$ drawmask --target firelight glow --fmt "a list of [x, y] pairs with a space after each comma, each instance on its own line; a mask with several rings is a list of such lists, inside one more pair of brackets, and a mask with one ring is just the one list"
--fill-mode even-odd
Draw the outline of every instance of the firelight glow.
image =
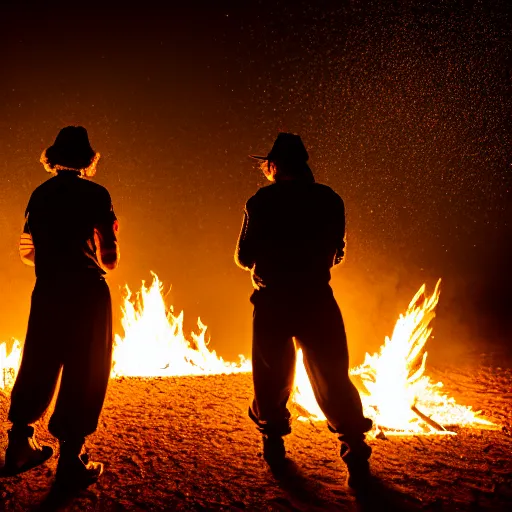
[[239, 363], [226, 362], [213, 351], [209, 350], [207, 341], [205, 337], [207, 328], [198, 317], [197, 321], [199, 333], [191, 333], [192, 343], [185, 337], [183, 330], [183, 310], [178, 316], [174, 315], [173, 307], [167, 308], [164, 300], [163, 287], [156, 274], [153, 274], [153, 283], [148, 287], [143, 283], [140, 291], [134, 297], [127, 286], [124, 303], [122, 323], [125, 336], [115, 335], [112, 377], [130, 376], [155, 377], [251, 372], [251, 363], [241, 355]]
[[[434, 310], [439, 300], [439, 279], [431, 297], [426, 296], [424, 283], [420, 288], [411, 301], [405, 314], [400, 316], [396, 324], [391, 338], [387, 337], [379, 352], [372, 355], [366, 353], [363, 364], [349, 371], [360, 391], [365, 415], [373, 420], [376, 429], [385, 430], [386, 435], [433, 434], [455, 434], [444, 427], [453, 426], [493, 426], [492, 423], [480, 417], [471, 408], [457, 404], [454, 399], [441, 392], [442, 382], [432, 383], [429, 377], [424, 375], [427, 356], [424, 347], [431, 335], [432, 329], [430, 323], [435, 316]], [[326, 420], [315, 399], [300, 355], [297, 362], [296, 387], [293, 399], [310, 415], [301, 419]]]
[[[373, 419], [376, 432], [381, 431], [389, 435], [454, 435], [446, 426], [494, 426], [490, 422], [478, 416], [471, 408], [457, 404], [454, 399], [441, 392], [442, 383], [432, 383], [425, 373], [427, 353], [424, 349], [432, 331], [430, 324], [435, 315], [434, 311], [439, 299], [439, 280], [432, 295], [427, 297], [424, 284], [412, 299], [404, 315], [400, 315], [391, 337], [386, 338], [378, 353], [366, 355], [363, 364], [349, 371], [360, 391], [365, 415]], [[251, 371], [251, 362], [240, 354], [238, 363], [225, 361], [209, 348], [206, 333], [207, 328], [198, 317], [198, 333], [190, 333], [191, 341], [184, 335], [183, 324], [184, 313], [174, 314], [173, 307], [166, 307], [163, 286], [155, 273], [150, 287], [143, 282], [140, 291], [133, 295], [127, 286], [122, 308], [124, 337], [116, 334], [114, 343], [112, 377], [160, 377], [241, 373]], [[295, 385], [292, 400], [301, 420], [324, 421], [325, 417], [317, 404], [304, 366], [302, 353], [299, 349], [297, 357]], [[20, 363], [21, 351], [19, 342], [15, 341], [11, 352], [7, 356], [6, 343], [0, 344], [0, 389], [7, 392], [11, 389]]]
[[14, 383], [18, 370], [21, 359], [22, 350], [19, 340], [13, 340], [13, 344], [10, 352], [7, 355], [7, 346], [6, 342], [0, 343], [0, 391], [10, 391]]

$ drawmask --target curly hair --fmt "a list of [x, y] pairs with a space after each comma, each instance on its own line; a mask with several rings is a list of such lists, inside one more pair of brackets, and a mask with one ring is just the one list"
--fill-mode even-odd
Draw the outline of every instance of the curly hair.
[[45, 150], [40, 157], [40, 161], [43, 165], [44, 169], [49, 173], [54, 175], [61, 171], [70, 171], [79, 172], [81, 177], [90, 177], [94, 176], [96, 172], [96, 168], [98, 161], [100, 157], [100, 153], [96, 152], [89, 165], [83, 168], [77, 169], [64, 166], [58, 164], [52, 165], [48, 159]]

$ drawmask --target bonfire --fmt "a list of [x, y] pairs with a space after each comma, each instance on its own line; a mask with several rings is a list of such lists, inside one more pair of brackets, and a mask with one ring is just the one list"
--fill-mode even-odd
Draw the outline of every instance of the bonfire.
[[133, 295], [129, 288], [125, 287], [122, 322], [124, 338], [116, 334], [114, 346], [112, 377], [157, 377], [250, 372], [251, 363], [241, 355], [238, 363], [226, 362], [213, 351], [208, 348], [209, 342], [206, 338], [206, 327], [199, 317], [197, 322], [198, 332], [190, 335], [191, 341], [185, 336], [183, 326], [184, 312], [174, 315], [174, 308], [166, 306], [163, 287], [156, 274], [152, 274], [154, 279], [148, 288], [143, 281], [140, 291]]
[[[436, 315], [434, 311], [439, 299], [439, 279], [431, 296], [427, 296], [425, 284], [421, 286], [411, 301], [405, 313], [399, 317], [391, 337], [386, 337], [378, 353], [371, 355], [366, 353], [363, 364], [349, 371], [360, 391], [365, 415], [374, 421], [374, 434], [379, 435], [432, 435], [456, 435], [448, 428], [455, 426], [494, 426], [469, 407], [460, 405], [441, 391], [443, 386], [441, 382], [433, 383], [425, 373], [427, 354], [425, 346], [431, 335], [432, 329], [430, 324]], [[325, 420], [325, 417], [317, 404], [299, 351], [294, 399], [307, 414], [302, 414], [301, 419]]]
[[[493, 426], [490, 422], [482, 418], [470, 407], [457, 404], [454, 399], [442, 393], [442, 382], [433, 383], [425, 373], [427, 356], [425, 346], [432, 333], [431, 322], [435, 315], [434, 311], [439, 299], [439, 280], [432, 295], [428, 296], [423, 284], [411, 301], [405, 313], [399, 317], [391, 337], [387, 337], [377, 354], [366, 354], [363, 364], [349, 371], [360, 391], [365, 414], [374, 420], [374, 435], [455, 435], [450, 426]], [[161, 377], [239, 373], [251, 371], [251, 362], [240, 354], [238, 362], [226, 362], [209, 348], [206, 325], [198, 318], [198, 332], [192, 332], [189, 338], [184, 334], [183, 322], [184, 312], [174, 315], [174, 308], [166, 306], [164, 288], [157, 275], [153, 273], [153, 281], [149, 287], [143, 282], [141, 290], [134, 295], [126, 286], [122, 322], [124, 336], [116, 335], [114, 344], [112, 378], [129, 377]], [[295, 387], [292, 398], [300, 420], [326, 421], [317, 404], [303, 363], [302, 353], [298, 350]], [[0, 389], [7, 392], [11, 389], [19, 366], [21, 351], [19, 342], [14, 340], [8, 356], [6, 343], [0, 344]]]

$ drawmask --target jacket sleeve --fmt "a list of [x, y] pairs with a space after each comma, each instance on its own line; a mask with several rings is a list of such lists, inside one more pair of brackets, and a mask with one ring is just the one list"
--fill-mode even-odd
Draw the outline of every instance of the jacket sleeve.
[[21, 259], [23, 263], [29, 266], [34, 266], [35, 262], [35, 249], [30, 230], [28, 222], [28, 210], [27, 208], [25, 222], [22, 234], [21, 235], [19, 243], [19, 252]]
[[333, 223], [334, 224], [335, 250], [334, 265], [338, 265], [343, 261], [345, 253], [345, 210], [343, 201], [340, 197], [336, 206], [334, 213]]
[[243, 221], [235, 252], [235, 263], [241, 268], [245, 270], [251, 270], [255, 264], [255, 260], [253, 238], [252, 228], [250, 221], [249, 212], [247, 206], [245, 207]]
[[100, 211], [100, 214], [94, 226], [94, 238], [97, 251], [97, 257], [102, 267], [107, 270], [112, 270], [116, 268], [119, 262], [120, 257], [119, 246], [117, 240], [117, 236], [119, 224], [115, 214], [109, 194], [106, 192], [104, 203]]

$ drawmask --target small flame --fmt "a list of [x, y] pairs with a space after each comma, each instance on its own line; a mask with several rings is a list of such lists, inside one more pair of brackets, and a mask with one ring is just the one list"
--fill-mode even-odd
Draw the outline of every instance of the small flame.
[[209, 350], [206, 335], [207, 328], [198, 317], [198, 333], [191, 333], [192, 341], [187, 340], [183, 331], [183, 311], [175, 317], [172, 306], [168, 309], [165, 304], [163, 293], [163, 287], [156, 274], [152, 273], [154, 282], [148, 287], [143, 283], [140, 291], [133, 297], [131, 291], [126, 286], [126, 295], [122, 309], [123, 313], [122, 323], [125, 336], [115, 335], [112, 377], [129, 376], [159, 377], [170, 376], [197, 375], [250, 372], [252, 364], [241, 355], [239, 363], [226, 362], [213, 351]]
[[13, 387], [18, 371], [21, 360], [22, 349], [19, 340], [13, 339], [12, 347], [8, 355], [7, 352], [7, 342], [0, 343], [0, 391], [7, 392]]

